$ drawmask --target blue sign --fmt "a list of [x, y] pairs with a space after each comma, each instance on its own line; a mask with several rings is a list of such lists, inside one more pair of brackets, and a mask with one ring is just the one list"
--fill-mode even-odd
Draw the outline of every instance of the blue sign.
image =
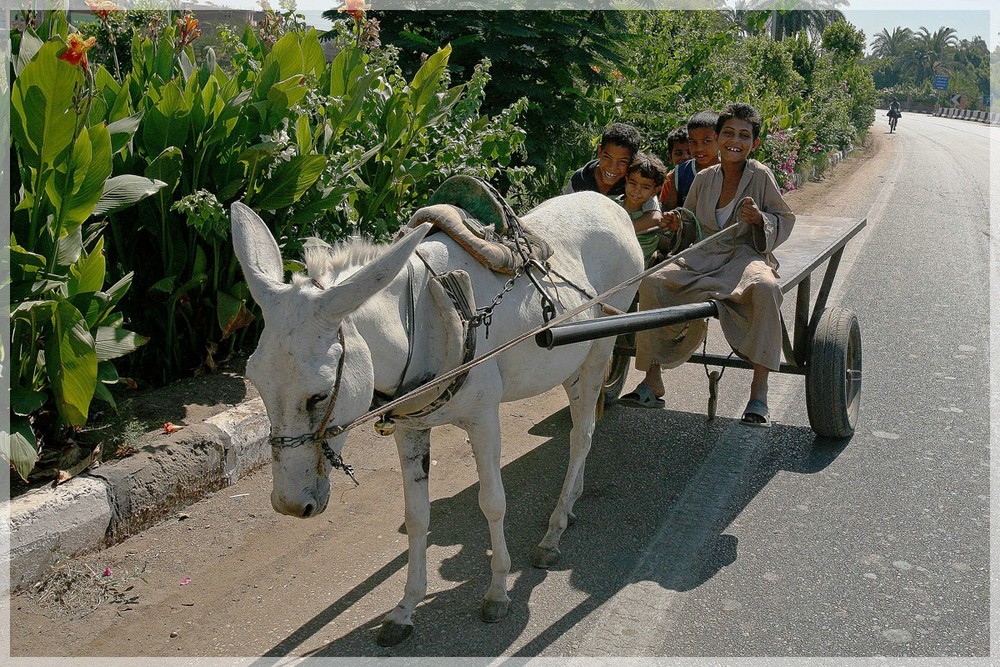
[[934, 76], [933, 83], [933, 89], [938, 90], [948, 90], [949, 77], [944, 75]]

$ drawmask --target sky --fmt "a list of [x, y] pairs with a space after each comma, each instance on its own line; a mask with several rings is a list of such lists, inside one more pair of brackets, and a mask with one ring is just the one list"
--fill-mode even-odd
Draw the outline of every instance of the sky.
[[[891, 34], [893, 27], [908, 27], [917, 31], [922, 25], [932, 32], [941, 27], [955, 28], [960, 39], [970, 39], [976, 36], [982, 37], [990, 44], [991, 49], [1000, 44], [1000, 3], [995, 0], [849, 0], [849, 4], [841, 7], [850, 22], [864, 31], [868, 42], [885, 27]], [[311, 18], [319, 19], [319, 13], [338, 5], [340, 0], [297, 0], [297, 9]], [[685, 8], [704, 7], [707, 0], [658, 0], [663, 8]], [[395, 5], [412, 5], [412, 0], [367, 0], [369, 5], [388, 7]], [[504, 0], [481, 0], [482, 7], [502, 7]], [[230, 0], [253, 5], [253, 0]], [[226, 0], [215, 0], [220, 3]], [[732, 5], [731, 0], [726, 3]]]
[[[869, 47], [873, 37], [885, 28], [890, 32], [896, 27], [907, 27], [917, 31], [922, 25], [932, 32], [941, 27], [955, 28], [960, 39], [970, 39], [976, 36], [983, 37], [993, 50], [1000, 42], [1000, 0], [848, 0], [840, 8], [852, 24], [864, 30]], [[295, 0], [298, 12], [305, 14], [310, 23], [319, 28], [328, 28], [330, 24], [319, 17], [322, 12], [342, 5], [345, 0]], [[642, 0], [662, 9], [704, 9], [714, 6], [713, 0]], [[463, 0], [463, 4], [475, 4], [482, 9], [499, 9], [523, 6], [527, 0]], [[405, 9], [420, 5], [422, 0], [365, 0], [367, 4], [379, 9]], [[84, 0], [13, 0], [13, 6], [40, 4], [61, 5], [67, 2], [85, 9]], [[232, 7], [258, 8], [258, 0], [207, 0], [211, 4]], [[573, 0], [531, 0], [526, 3], [540, 9], [545, 4], [558, 1], [565, 5]], [[183, 0], [165, 0], [179, 9]], [[581, 8], [588, 6], [586, 0], [579, 0], [575, 5]], [[276, 9], [280, 0], [268, 0]], [[736, 0], [721, 0], [732, 7]], [[779, 0], [787, 4], [796, 0]], [[192, 0], [199, 4], [206, 0]], [[441, 0], [435, 1], [440, 7]]]

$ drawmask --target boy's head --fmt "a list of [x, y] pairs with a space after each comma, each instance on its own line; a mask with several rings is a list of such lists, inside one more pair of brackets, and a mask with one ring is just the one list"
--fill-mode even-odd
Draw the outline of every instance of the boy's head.
[[644, 202], [659, 193], [666, 176], [666, 169], [661, 160], [653, 154], [641, 152], [635, 155], [627, 170], [625, 189], [625, 205], [628, 210], [638, 210]]
[[734, 119], [745, 121], [751, 125], [753, 138], [755, 141], [759, 138], [762, 122], [761, 116], [757, 110], [749, 104], [740, 102], [729, 104], [722, 112], [719, 116], [716, 125], [716, 132], [721, 133], [723, 127], [727, 121]]
[[726, 107], [720, 115], [717, 126], [718, 140], [722, 162], [741, 162], [749, 159], [750, 153], [758, 147], [760, 140], [761, 119], [760, 115], [751, 105], [744, 103], [733, 103]]
[[669, 133], [667, 138], [669, 159], [672, 166], [675, 166], [691, 158], [688, 146], [688, 135], [686, 125], [675, 129]]
[[641, 143], [641, 135], [635, 127], [622, 123], [614, 123], [607, 128], [602, 135], [597, 151], [597, 158], [599, 163], [595, 172], [595, 179], [603, 191], [609, 189], [625, 176], [627, 169], [633, 158], [638, 151]]
[[688, 147], [691, 157], [695, 159], [698, 169], [704, 168], [719, 163], [719, 153], [717, 139], [717, 124], [719, 116], [715, 111], [705, 110], [692, 115], [687, 122]]

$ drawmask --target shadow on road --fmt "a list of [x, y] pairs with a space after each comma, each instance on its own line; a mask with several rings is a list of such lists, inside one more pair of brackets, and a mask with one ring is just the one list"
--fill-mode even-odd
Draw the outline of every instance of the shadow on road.
[[[530, 566], [530, 551], [544, 535], [549, 517], [560, 490], [568, 458], [569, 410], [563, 408], [529, 430], [551, 439], [502, 468], [508, 504], [505, 526], [512, 560], [509, 615], [496, 625], [479, 621], [479, 603], [490, 579], [488, 526], [477, 505], [478, 484], [432, 503], [429, 544], [461, 549], [439, 563], [429, 560], [429, 568], [438, 567], [440, 576], [459, 585], [429, 595], [414, 613], [415, 632], [407, 641], [388, 650], [377, 646], [374, 639], [384, 611], [344, 636], [307, 655], [315, 657], [376, 656], [536, 656], [580, 623], [593, 623], [597, 611], [628, 584], [642, 580], [655, 581], [666, 590], [683, 591], [695, 589], [738, 558], [736, 537], [723, 532], [779, 470], [807, 474], [822, 470], [838, 456], [847, 442], [823, 443], [808, 428], [776, 425], [770, 429], [747, 429], [724, 419], [707, 420], [704, 415], [662, 410], [638, 410], [619, 407], [609, 409], [598, 424], [587, 463], [585, 492], [574, 508], [578, 521], [563, 536], [561, 561], [549, 572]], [[298, 646], [407, 564], [405, 551], [268, 651], [258, 665], [271, 664], [273, 657], [295, 655]], [[584, 599], [551, 624], [531, 629], [529, 642], [516, 646], [531, 621], [533, 608], [565, 605], [564, 594], [543, 585], [550, 572], [569, 573], [569, 581]]]

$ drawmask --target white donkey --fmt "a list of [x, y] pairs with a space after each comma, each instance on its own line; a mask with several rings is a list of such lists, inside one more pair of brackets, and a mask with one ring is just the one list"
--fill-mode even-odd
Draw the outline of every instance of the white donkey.
[[[429, 292], [434, 274], [460, 269], [470, 274], [476, 304], [490, 304], [509, 279], [485, 268], [443, 232], [424, 239], [432, 225], [422, 224], [389, 247], [355, 240], [333, 250], [305, 252], [308, 277], [298, 275], [286, 285], [279, 247], [261, 219], [248, 206], [232, 205], [234, 247], [253, 296], [263, 312], [265, 324], [258, 346], [247, 364], [247, 375], [259, 391], [271, 423], [274, 483], [271, 500], [276, 511], [298, 517], [314, 517], [326, 509], [331, 491], [328, 477], [344, 446], [346, 433], [321, 441], [312, 436], [326, 424], [344, 425], [369, 411], [376, 391], [387, 394], [411, 388], [458, 366], [461, 344], [446, 321], [449, 314]], [[506, 504], [500, 469], [501, 437], [499, 403], [537, 395], [561, 383], [568, 394], [573, 423], [568, 470], [546, 534], [533, 553], [533, 565], [546, 568], [556, 562], [560, 537], [573, 517], [571, 509], [583, 490], [584, 465], [595, 427], [595, 409], [614, 341], [613, 337], [546, 350], [528, 340], [471, 369], [463, 386], [437, 409], [422, 417], [400, 420], [394, 434], [403, 477], [409, 555], [405, 594], [382, 623], [377, 643], [394, 646], [412, 633], [411, 613], [426, 594], [426, 549], [430, 510], [428, 487], [430, 428], [451, 423], [467, 431], [480, 478], [479, 504], [490, 526], [492, 580], [484, 596], [480, 616], [487, 622], [499, 621], [508, 611], [507, 580], [511, 564], [503, 529]], [[641, 272], [642, 255], [625, 209], [600, 194], [587, 192], [551, 198], [522, 217], [522, 223], [553, 246], [549, 291], [567, 311], [587, 300], [581, 290], [595, 296]], [[497, 307], [487, 336], [482, 325], [475, 332], [478, 356], [543, 323], [539, 294], [526, 277], [519, 278]], [[634, 286], [617, 292], [606, 303], [626, 311], [636, 290]], [[596, 305], [580, 314], [579, 319], [601, 316]]]

